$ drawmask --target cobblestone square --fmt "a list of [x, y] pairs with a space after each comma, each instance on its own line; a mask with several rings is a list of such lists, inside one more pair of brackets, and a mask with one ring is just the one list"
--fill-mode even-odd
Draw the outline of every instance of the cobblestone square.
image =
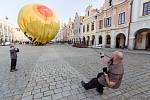
[[0, 100], [150, 100], [150, 53], [145, 51], [139, 53], [138, 51], [130, 51], [124, 50], [124, 66], [125, 72], [121, 86], [117, 89], [113, 90], [114, 89], [105, 88], [103, 96], [98, 94], [95, 89], [90, 90], [86, 91], [80, 84], [81, 80], [85, 80], [86, 82], [97, 75], [98, 72], [101, 72], [104, 65], [100, 61], [100, 57], [99, 53], [102, 52], [110, 56], [113, 49], [103, 49], [81, 48], [75, 48], [70, 45], [65, 45], [55, 44], [57, 45], [40, 46], [18, 45], [16, 46], [21, 50], [18, 54], [17, 67], [18, 71], [14, 72], [10, 72], [10, 63], [9, 46], [0, 46], [0, 53], [1, 57], [0, 62]]

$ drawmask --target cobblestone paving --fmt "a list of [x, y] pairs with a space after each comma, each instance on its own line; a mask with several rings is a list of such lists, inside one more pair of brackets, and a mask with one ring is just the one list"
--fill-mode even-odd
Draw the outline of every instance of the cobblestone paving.
[[100, 61], [99, 52], [103, 52], [108, 55], [112, 54], [110, 50], [95, 49], [85, 48], [74, 48], [70, 46], [66, 45], [53, 45], [49, 46], [38, 47], [26, 46], [17, 46], [21, 49], [18, 55], [18, 61], [17, 68], [20, 69], [16, 72], [11, 73], [9, 72], [10, 66], [9, 52], [9, 47], [0, 47], [0, 53], [1, 57], [0, 62], [0, 100], [149, 100], [150, 98], [150, 55], [140, 54], [131, 53], [125, 52], [125, 57], [124, 64], [125, 72], [122, 83], [120, 88], [115, 90], [107, 88], [106, 87], [104, 91], [104, 95], [99, 95], [94, 89], [86, 91], [83, 87], [81, 87], [80, 81], [83, 80], [87, 81], [96, 76], [98, 72], [102, 71], [102, 67], [105, 67]]

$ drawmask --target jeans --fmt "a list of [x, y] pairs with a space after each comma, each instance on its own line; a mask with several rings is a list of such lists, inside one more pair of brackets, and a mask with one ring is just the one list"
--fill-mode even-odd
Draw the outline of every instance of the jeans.
[[11, 59], [11, 70], [15, 70], [16, 69], [16, 65], [17, 59]]
[[98, 93], [99, 92], [103, 92], [103, 88], [104, 86], [98, 82], [98, 78], [102, 76], [100, 75], [103, 75], [103, 73], [98, 73], [97, 78], [95, 78], [91, 79], [88, 83], [86, 83], [84, 87], [86, 87], [84, 88], [88, 90], [89, 89], [97, 88]]

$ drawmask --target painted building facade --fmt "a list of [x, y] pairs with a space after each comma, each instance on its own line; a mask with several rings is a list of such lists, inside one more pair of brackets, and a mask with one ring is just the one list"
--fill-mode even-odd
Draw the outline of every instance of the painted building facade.
[[82, 17], [82, 21], [80, 20], [79, 22], [79, 16], [77, 12], [73, 23], [73, 32], [71, 32], [71, 34], [68, 33], [70, 39], [75, 42], [80, 40], [81, 38], [81, 42], [91, 46], [95, 46], [100, 44], [104, 47], [109, 48], [124, 48], [135, 49], [150, 50], [150, 4], [150, 0], [105, 0], [104, 4], [103, 5], [99, 10], [90, 5], [85, 9], [85, 15], [83, 19]]
[[96, 8], [91, 5], [90, 5], [86, 8], [85, 12], [85, 16], [82, 23], [82, 35], [81, 33], [82, 42], [87, 44], [88, 45], [92, 45], [96, 44], [95, 41], [91, 40], [94, 39], [95, 39], [96, 31], [96, 22], [97, 16], [96, 15], [98, 11]]
[[128, 38], [129, 32], [128, 28], [129, 28], [130, 17], [130, 13], [131, 5], [130, 6], [131, 1], [129, 0], [105, 0], [105, 1], [102, 7], [98, 10], [92, 6], [91, 5], [86, 8], [85, 13], [85, 17], [83, 21], [82, 28], [83, 33], [81, 34], [82, 40], [82, 41], [86, 41], [86, 44], [95, 46], [100, 44], [104, 47], [117, 48], [126, 48], [124, 47], [128, 46]]

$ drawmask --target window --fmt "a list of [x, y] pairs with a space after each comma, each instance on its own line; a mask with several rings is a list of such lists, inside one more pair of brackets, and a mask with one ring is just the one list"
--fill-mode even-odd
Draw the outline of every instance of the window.
[[119, 20], [118, 24], [121, 25], [119, 24], [124, 24], [125, 22], [125, 12], [121, 13], [119, 15], [119, 19], [118, 22]]
[[90, 30], [94, 30], [94, 22], [91, 23], [91, 27], [92, 29]]
[[148, 41], [147, 45], [150, 45], [150, 33], [148, 33], [147, 36], [147, 41]]
[[149, 15], [150, 13], [150, 1], [143, 4], [143, 17], [145, 15]]
[[87, 24], [87, 32], [89, 32], [89, 24]]
[[106, 27], [111, 27], [111, 17], [109, 17], [104, 20], [106, 20], [105, 24], [106, 22]]
[[83, 34], [85, 31], [85, 24], [83, 27]]
[[100, 20], [99, 23], [99, 29], [102, 29], [103, 27], [103, 20]]

